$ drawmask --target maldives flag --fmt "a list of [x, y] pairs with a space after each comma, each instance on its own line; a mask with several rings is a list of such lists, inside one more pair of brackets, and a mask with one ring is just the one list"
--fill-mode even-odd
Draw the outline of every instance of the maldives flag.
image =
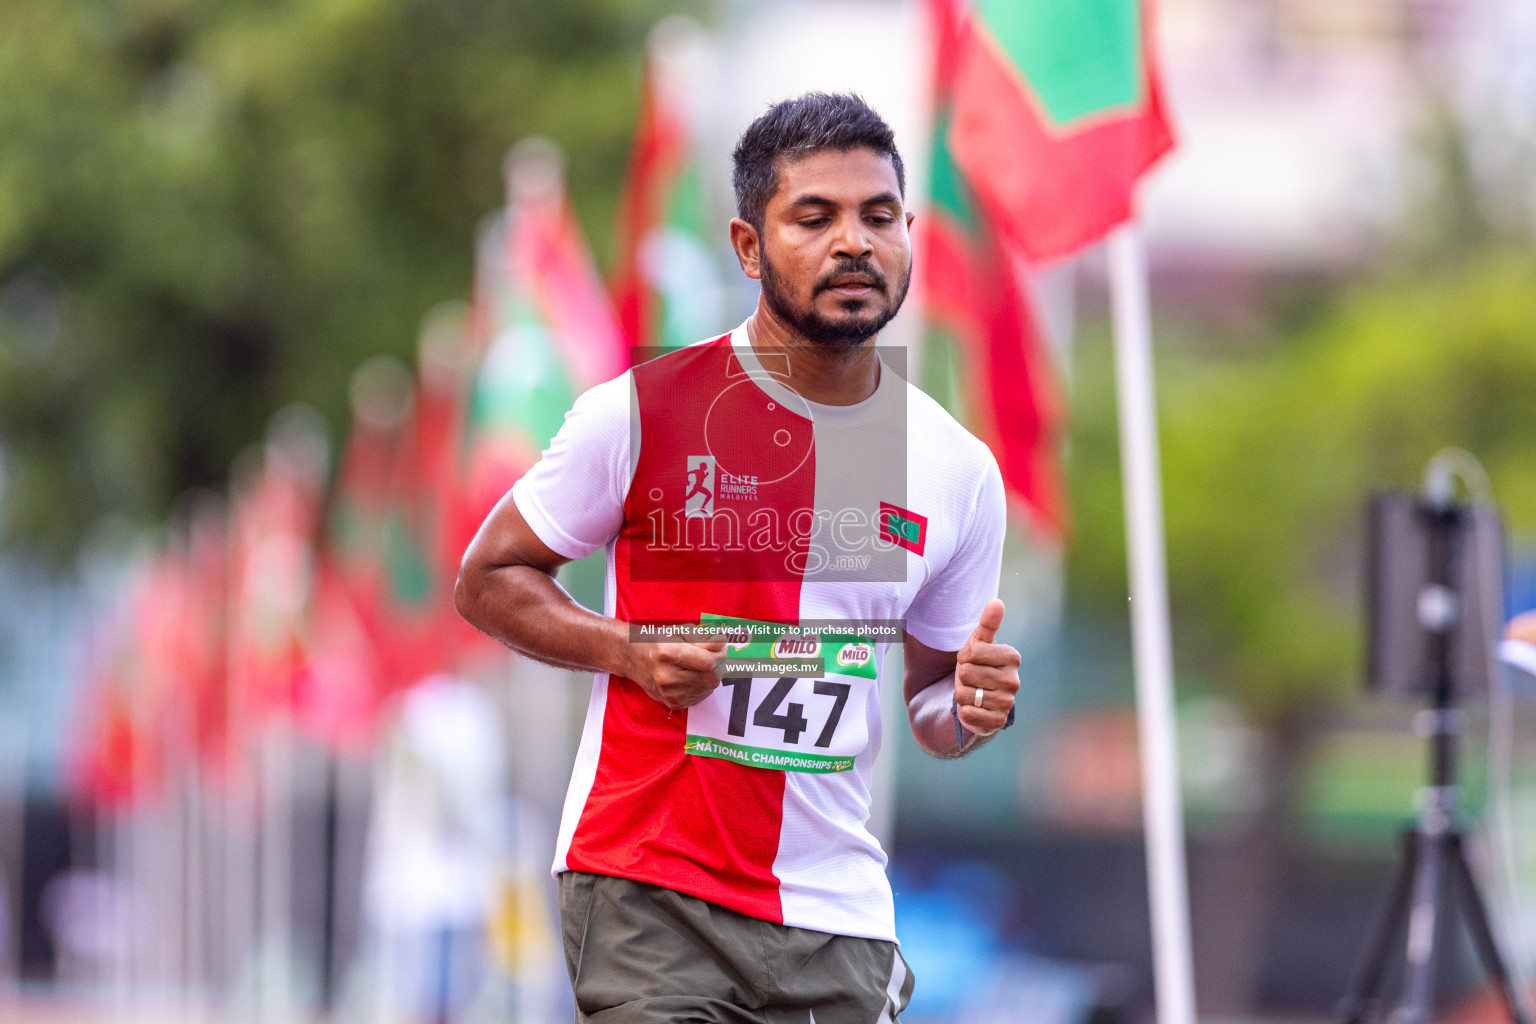
[[390, 508], [393, 469], [411, 399], [411, 372], [399, 361], [383, 356], [368, 360], [355, 372], [351, 383], [352, 419], [326, 517], [323, 539], [317, 557], [304, 646], [306, 663], [296, 700], [296, 717], [308, 732], [337, 748], [353, 748], [370, 737], [385, 686], [381, 647], [389, 633], [384, 611], [385, 571], [382, 551]]
[[1129, 218], [1136, 179], [1172, 144], [1149, 43], [1150, 0], [977, 0], [959, 39], [953, 72], [952, 116], [947, 137], [954, 158], [987, 214], [1028, 259], [1039, 261], [1065, 256], [1090, 243]]
[[356, 746], [370, 737], [383, 698], [436, 672], [453, 669], [457, 654], [474, 634], [453, 610], [451, 591], [463, 547], [453, 550], [449, 534], [461, 487], [458, 473], [467, 341], [464, 318], [458, 310], [437, 310], [424, 325], [417, 376], [392, 357], [370, 359], [354, 374], [352, 425], [333, 496], [315, 582], [307, 684], [300, 717], [313, 732], [337, 746]]
[[412, 373], [405, 364], [390, 356], [378, 356], [365, 361], [354, 373], [350, 384], [351, 420], [326, 515], [322, 557], [323, 571], [341, 576], [360, 613], [370, 624], [377, 618], [385, 570], [380, 554], [391, 504], [394, 470], [413, 404]]
[[201, 497], [192, 509], [187, 526], [185, 554], [188, 575], [181, 620], [176, 629], [177, 654], [175, 661], [189, 691], [194, 742], [205, 766], [217, 777], [228, 773], [232, 753], [230, 746], [227, 640], [229, 548], [226, 510], [222, 501]]
[[617, 223], [618, 255], [611, 281], [613, 301], [624, 335], [633, 347], [680, 347], [719, 332], [723, 308], [721, 275], [709, 243], [709, 225], [701, 165], [695, 147], [698, 120], [694, 109], [705, 79], [703, 34], [696, 25], [680, 17], [659, 23], [650, 40], [642, 87], [639, 117]]
[[455, 612], [452, 590], [466, 538], [453, 537], [454, 524], [462, 515], [456, 504], [462, 488], [458, 457], [464, 425], [463, 368], [468, 343], [462, 317], [441, 315], [430, 321], [423, 338], [411, 412], [396, 450], [390, 478], [390, 500], [381, 535], [383, 632], [379, 645], [384, 661], [384, 684], [389, 691], [409, 686], [434, 673], [454, 670], [458, 655], [478, 636]]
[[210, 662], [223, 651], [212, 645], [207, 615], [214, 610], [203, 605], [207, 596], [190, 557], [189, 539], [173, 534], [168, 543], [157, 551], [135, 587], [131, 620], [135, 710], [151, 741], [159, 745], [166, 770], [186, 770], [195, 752], [197, 703], [202, 681], [198, 678], [214, 669]]
[[544, 140], [528, 140], [516, 147], [509, 162], [509, 205], [482, 252], [495, 263], [478, 277], [475, 320], [490, 337], [470, 391], [466, 430], [468, 519], [477, 525], [546, 448], [579, 393], [624, 371], [629, 361], [626, 341], [566, 199], [559, 154]]
[[135, 714], [130, 686], [108, 667], [103, 667], [85, 683], [77, 714], [77, 727], [71, 731], [71, 744], [66, 776], [70, 794], [88, 805], [118, 808], [127, 806], [157, 789], [161, 775], [160, 754]]
[[228, 665], [230, 693], [240, 720], [247, 721], [274, 714], [291, 715], [305, 665], [303, 644], [314, 573], [315, 538], [318, 528], [325, 459], [324, 435], [295, 415], [282, 422], [264, 446], [259, 460], [247, 466], [232, 484]]
[[952, 0], [937, 0], [930, 7], [935, 48], [935, 124], [930, 174], [931, 202], [928, 216], [918, 221], [927, 322], [921, 384], [991, 448], [999, 464], [1013, 511], [1044, 536], [1058, 536], [1064, 528], [1065, 510], [1059, 463], [1063, 416], [1054, 366], [1036, 323], [1021, 262], [977, 203], [974, 192], [950, 151], [953, 88], [965, 45], [965, 27]]
[[157, 552], [137, 567], [125, 588], [124, 603], [111, 614], [94, 641], [88, 676], [78, 698], [68, 764], [68, 782], [73, 794], [89, 804], [121, 808], [158, 792], [164, 776], [166, 690], [159, 666], [165, 618], [163, 600], [179, 582], [166, 554]]
[[305, 663], [295, 694], [294, 719], [306, 732], [334, 749], [358, 750], [371, 738], [382, 693], [383, 670], [376, 646], [347, 580], [329, 554], [322, 551], [317, 564], [304, 650]]

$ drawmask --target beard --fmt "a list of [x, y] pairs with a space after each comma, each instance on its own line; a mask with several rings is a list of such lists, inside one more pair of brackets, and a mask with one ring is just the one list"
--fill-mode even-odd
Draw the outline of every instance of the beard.
[[[760, 285], [765, 303], [772, 312], [810, 342], [830, 348], [855, 348], [875, 335], [894, 318], [904, 301], [910, 285], [910, 265], [903, 275], [898, 292], [892, 301], [889, 297], [888, 280], [867, 257], [840, 258], [834, 268], [815, 282], [811, 292], [811, 301], [803, 308], [797, 308], [763, 247], [760, 254]], [[876, 294], [867, 299], [843, 300], [844, 316], [835, 318], [821, 313], [814, 305], [815, 296], [832, 287], [832, 281], [849, 274], [866, 274], [874, 283]], [[883, 306], [868, 308], [874, 298], [887, 299]]]

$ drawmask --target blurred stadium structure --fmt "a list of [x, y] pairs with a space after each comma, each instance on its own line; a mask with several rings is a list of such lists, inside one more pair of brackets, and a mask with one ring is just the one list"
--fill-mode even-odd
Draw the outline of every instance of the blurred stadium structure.
[[[97, 751], [125, 760], [95, 764], [95, 801], [76, 801], [84, 702], [104, 656], [102, 625], [135, 613], [125, 595], [154, 575], [152, 543], [104, 534], [67, 583], [15, 550], [0, 565], [0, 1012], [3, 1020], [562, 1020], [570, 1014], [546, 868], [587, 681], [479, 648], [444, 618], [443, 560], [547, 436], [571, 397], [603, 372], [562, 355], [560, 338], [606, 336], [613, 314], [588, 305], [591, 264], [566, 209], [539, 221], [561, 303], [528, 289], [535, 272], [505, 273], [512, 223], [493, 215], [482, 232], [470, 313], [437, 312], [414, 372], [396, 363], [359, 374], [348, 446], [333, 445], [336, 490], [322, 509], [313, 461], [246, 558], [255, 588], [250, 664], [299, 658], [287, 566], [320, 594], [344, 593], [324, 628], [328, 686], [306, 691], [288, 664], [277, 694], [255, 679], [230, 703], [156, 705], [170, 729], [147, 740], [133, 730], [143, 705], [118, 708]], [[1283, 292], [1369, 275], [1400, 245], [1462, 247], [1446, 180], [1490, 199], [1528, 247], [1536, 217], [1536, 9], [1520, 0], [1164, 0], [1156, 12], [1161, 65], [1179, 142], [1142, 194], [1159, 317], [1217, 325], [1241, 346]], [[1135, 730], [1123, 609], [1071, 599], [1075, 570], [1105, 573], [1072, 546], [1098, 544], [1117, 560], [1118, 505], [1087, 482], [1076, 487], [1069, 550], [1021, 530], [1011, 538], [1004, 584], [1012, 642], [1027, 653], [1021, 724], [976, 760], [931, 763], [896, 728], [885, 752], [875, 827], [893, 851], [899, 917], [919, 984], [911, 1021], [1137, 1019], [1150, 1004], [1150, 959]], [[1335, 699], [1251, 697], [1200, 670], [1180, 679], [1184, 798], [1188, 809], [1196, 973], [1203, 1011], [1220, 1016], [1325, 1017], [1343, 988], [1379, 890], [1394, 825], [1409, 816], [1421, 756], [1400, 709], [1336, 699], [1355, 679], [1334, 645], [1322, 669]], [[770, 100], [808, 88], [856, 88], [890, 119], [908, 162], [912, 195], [928, 195], [930, 103], [922, 5], [896, 2], [760, 4], [737, 0], [697, 37], [674, 22], [660, 33], [684, 79], [684, 113], [696, 121], [694, 221], [679, 215], [665, 240], [630, 239], [639, 271], [697, 267], [697, 277], [652, 282], [668, 341], [729, 329], [756, 297], [728, 260], [728, 150], [740, 128]], [[1067, 464], [1095, 451], [1094, 369], [1104, 304], [1102, 260], [1094, 252], [1035, 271], [1032, 290], [1079, 425]], [[429, 479], [448, 439], [433, 424], [433, 387], [446, 377], [474, 396], [462, 414], [485, 440], [465, 509], [401, 498], [397, 474]], [[199, 522], [240, 520], [244, 488], [233, 487], [228, 506], [191, 499], [157, 546], [181, 557], [182, 580], [147, 603], [164, 616], [238, 565], [196, 563]], [[393, 676], [349, 703], [311, 699], [381, 675], [359, 637], [415, 648], [453, 636], [465, 657], [452, 676], [396, 650]], [[1536, 714], [1526, 707], [1517, 737], [1525, 904], [1536, 906]], [[10, 336], [34, 305], [23, 276], [0, 282], [0, 318]], [[883, 338], [923, 356], [923, 294]], [[1516, 549], [1513, 607], [1536, 605], [1536, 566], [1527, 547]], [[586, 562], [562, 575], [579, 600], [599, 600], [602, 567]], [[1346, 610], [1351, 599], [1341, 540], [1319, 573]], [[288, 540], [322, 530], [336, 562], [308, 564]], [[1514, 484], [1516, 531], [1536, 529], [1536, 487]], [[292, 416], [275, 426], [265, 466], [298, 429]], [[538, 143], [522, 152], [536, 178], [556, 165]], [[422, 552], [423, 520], [437, 523], [447, 552]], [[253, 454], [235, 476], [255, 486], [264, 458]], [[1446, 998], [1467, 996], [1468, 972], [1446, 978]], [[961, 983], [980, 972], [1003, 980], [985, 991]], [[274, 621], [288, 646], [262, 648]], [[361, 607], [393, 586], [388, 609]], [[1372, 482], [1339, 474], [1351, 494]]]

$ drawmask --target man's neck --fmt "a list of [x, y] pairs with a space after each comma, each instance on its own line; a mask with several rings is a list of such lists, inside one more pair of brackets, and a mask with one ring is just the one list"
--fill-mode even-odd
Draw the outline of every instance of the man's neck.
[[878, 386], [881, 371], [872, 336], [857, 346], [834, 348], [809, 341], [778, 317], [761, 301], [746, 325], [748, 339], [758, 355], [775, 352], [788, 354], [788, 379], [783, 383], [806, 400], [825, 405], [852, 405], [869, 398]]

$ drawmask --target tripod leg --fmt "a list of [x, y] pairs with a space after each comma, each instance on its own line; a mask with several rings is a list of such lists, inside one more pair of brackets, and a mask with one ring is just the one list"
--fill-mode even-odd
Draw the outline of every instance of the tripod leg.
[[1406, 954], [1404, 998], [1394, 1017], [1395, 1024], [1425, 1024], [1430, 1018], [1434, 993], [1435, 958], [1445, 878], [1449, 830], [1441, 830], [1430, 833], [1419, 832], [1420, 857], [1413, 893], [1413, 905], [1410, 911]]
[[1452, 834], [1449, 847], [1449, 867], [1459, 886], [1462, 904], [1473, 940], [1485, 970], [1497, 986], [1511, 1020], [1515, 1024], [1530, 1024], [1524, 1009], [1524, 1003], [1517, 993], [1492, 931], [1487, 911], [1465, 857], [1461, 835]]
[[1376, 927], [1345, 998], [1340, 1003], [1339, 1012], [1345, 1024], [1364, 1024], [1374, 1016], [1375, 1004], [1380, 992], [1382, 977], [1394, 941], [1406, 918], [1418, 861], [1418, 833], [1409, 828], [1403, 834], [1401, 855], [1393, 875], [1387, 899], [1376, 921]]

